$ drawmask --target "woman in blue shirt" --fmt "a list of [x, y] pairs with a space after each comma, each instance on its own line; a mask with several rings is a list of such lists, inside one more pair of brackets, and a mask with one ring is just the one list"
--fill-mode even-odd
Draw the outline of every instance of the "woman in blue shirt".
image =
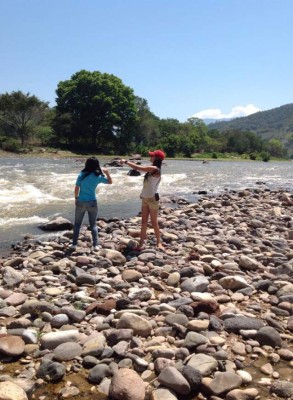
[[92, 235], [93, 246], [94, 250], [98, 250], [101, 248], [98, 244], [98, 234], [96, 222], [97, 218], [98, 208], [96, 196], [96, 188], [101, 183], [112, 184], [112, 179], [107, 169], [101, 170], [98, 158], [92, 157], [86, 160], [85, 167], [79, 175], [76, 182], [75, 191], [74, 190], [76, 204], [75, 211], [75, 221], [73, 235], [72, 249], [76, 249], [79, 234], [81, 226], [85, 213], [88, 212], [89, 223]]

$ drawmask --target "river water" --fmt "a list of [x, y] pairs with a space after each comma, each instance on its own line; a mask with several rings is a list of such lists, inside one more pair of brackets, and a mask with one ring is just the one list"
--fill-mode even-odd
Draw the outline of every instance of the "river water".
[[[44, 239], [46, 235], [38, 228], [39, 224], [46, 222], [56, 216], [60, 215], [73, 221], [74, 217], [74, 200], [73, 191], [77, 175], [84, 166], [84, 162], [73, 159], [25, 158], [9, 158], [1, 157], [0, 162], [0, 250], [8, 249], [14, 243], [22, 239], [25, 234], [30, 233]], [[283, 188], [289, 192], [293, 193], [293, 162], [270, 162], [266, 163], [254, 161], [210, 161], [206, 163], [194, 160], [190, 161], [166, 160], [163, 166], [163, 171], [160, 189], [160, 195], [183, 197], [188, 200], [194, 202], [198, 199], [197, 192], [203, 190], [216, 194], [225, 190], [258, 187], [260, 182], [270, 189]], [[100, 185], [97, 190], [99, 209], [99, 217], [110, 218], [114, 217], [123, 218], [137, 215], [140, 210], [139, 194], [141, 189], [143, 177], [132, 177], [127, 175], [128, 167], [121, 168], [109, 168], [113, 181], [112, 185]], [[145, 160], [142, 164], [149, 165], [149, 161]], [[108, 161], [103, 158], [101, 166]], [[83, 222], [87, 223], [87, 217]]]

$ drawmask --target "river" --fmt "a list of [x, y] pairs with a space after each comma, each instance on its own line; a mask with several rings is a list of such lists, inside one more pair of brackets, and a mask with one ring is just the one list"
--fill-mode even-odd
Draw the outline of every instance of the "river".
[[[39, 224], [46, 222], [56, 216], [61, 215], [73, 221], [74, 217], [74, 200], [73, 191], [77, 175], [84, 166], [84, 162], [72, 159], [0, 157], [0, 250], [8, 249], [13, 244], [21, 240], [25, 234], [29, 233], [44, 239], [46, 235], [38, 228]], [[193, 202], [197, 201], [198, 197], [197, 193], [202, 190], [215, 194], [228, 189], [238, 190], [248, 187], [256, 187], [261, 183], [270, 189], [283, 188], [289, 192], [293, 193], [293, 163], [289, 161], [279, 162], [235, 161], [210, 161], [206, 163], [194, 160], [188, 161], [166, 160], [163, 166], [162, 181], [160, 187], [160, 196], [176, 195]], [[97, 190], [100, 217], [109, 218], [115, 217], [124, 218], [137, 215], [140, 209], [139, 193], [141, 189], [143, 177], [132, 177], [127, 175], [128, 167], [121, 168], [109, 168], [113, 181], [113, 185], [100, 185]], [[103, 158], [101, 166], [108, 161]], [[144, 160], [143, 164], [149, 164], [148, 160]], [[87, 217], [84, 222], [87, 223]]]

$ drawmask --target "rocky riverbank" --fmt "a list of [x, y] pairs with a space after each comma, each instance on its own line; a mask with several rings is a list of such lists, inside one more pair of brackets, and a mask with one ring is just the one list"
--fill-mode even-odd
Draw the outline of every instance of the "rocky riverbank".
[[168, 202], [163, 203], [159, 217], [165, 251], [157, 250], [149, 244], [141, 253], [134, 251], [139, 230], [139, 219], [99, 221], [101, 250], [94, 253], [90, 246], [90, 231], [83, 231], [76, 252], [69, 251], [72, 230], [53, 241], [39, 242], [29, 238], [16, 246], [10, 255], [1, 259], [0, 318], [0, 400], [57, 399], [73, 399], [162, 400], [201, 399], [218, 400], [293, 399], [293, 194], [260, 188], [238, 192], [227, 192], [217, 197], [203, 196], [196, 205], [181, 201], [176, 209], [168, 207]]

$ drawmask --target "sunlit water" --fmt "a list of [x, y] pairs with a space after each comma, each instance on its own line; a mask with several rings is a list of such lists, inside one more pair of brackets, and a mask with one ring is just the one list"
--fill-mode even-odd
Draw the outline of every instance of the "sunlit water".
[[[73, 221], [74, 215], [74, 199], [73, 192], [76, 178], [84, 164], [73, 159], [15, 158], [0, 158], [0, 249], [4, 249], [22, 238], [27, 233], [44, 236], [38, 225], [47, 221], [54, 216], [61, 215]], [[198, 197], [197, 192], [203, 190], [216, 194], [228, 189], [240, 189], [248, 187], [256, 187], [259, 182], [264, 182], [269, 189], [283, 188], [290, 192], [293, 192], [293, 162], [265, 162], [213, 161], [206, 163], [199, 161], [183, 161], [167, 160], [163, 166], [163, 173], [160, 188], [160, 195], [183, 197], [190, 201], [196, 201]], [[123, 218], [137, 215], [140, 209], [139, 193], [141, 189], [143, 177], [132, 177], [127, 175], [128, 167], [109, 169], [113, 179], [113, 185], [100, 185], [97, 190], [100, 217], [109, 218], [114, 217]], [[101, 165], [108, 161], [103, 159]], [[148, 164], [147, 159], [143, 164]]]

